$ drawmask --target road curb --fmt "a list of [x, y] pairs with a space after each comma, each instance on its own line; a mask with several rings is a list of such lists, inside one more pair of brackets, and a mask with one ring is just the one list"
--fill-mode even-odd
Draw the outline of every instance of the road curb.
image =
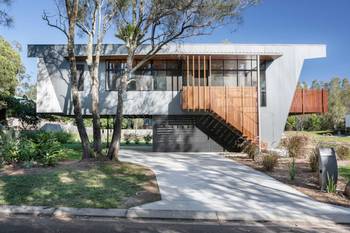
[[28, 215], [34, 215], [36, 216], [41, 215], [45, 215], [49, 216], [53, 215], [53, 214], [56, 209], [56, 208], [41, 206], [19, 206], [7, 205], [4, 205], [0, 206], [0, 214], [11, 215], [19, 214]]
[[127, 213], [126, 217], [129, 218], [141, 218], [162, 219], [169, 219], [190, 220], [203, 220], [218, 221], [217, 212], [215, 211], [196, 211], [174, 210], [148, 210], [140, 208], [132, 208], [127, 211]]
[[107, 209], [87, 208], [76, 208], [62, 207], [58, 207], [60, 208], [56, 208], [52, 215], [56, 217], [60, 217], [64, 216], [71, 217], [107, 217], [111, 218], [115, 217], [124, 218], [127, 216], [127, 209]]
[[62, 217], [69, 217], [73, 218], [75, 217], [108, 218], [118, 218], [141, 219], [181, 220], [190, 220], [213, 221], [223, 222], [224, 221], [250, 221], [257, 222], [261, 221], [272, 222], [296, 222], [319, 223], [328, 223], [350, 224], [350, 214], [345, 216], [341, 215], [337, 216], [323, 216], [326, 218], [319, 218], [311, 216], [301, 218], [300, 216], [292, 214], [288, 217], [276, 216], [274, 213], [267, 216], [262, 216], [257, 214], [242, 212], [207, 211], [197, 211], [175, 210], [150, 210], [137, 207], [129, 209], [110, 209], [88, 208], [81, 208], [59, 207], [55, 208], [42, 206], [22, 206], [2, 205], [0, 208], [0, 214], [5, 215], [28, 215], [39, 216]]

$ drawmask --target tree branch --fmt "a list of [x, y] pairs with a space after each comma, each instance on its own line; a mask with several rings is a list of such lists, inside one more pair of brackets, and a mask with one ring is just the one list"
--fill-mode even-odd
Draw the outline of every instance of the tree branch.
[[66, 28], [62, 28], [64, 27], [58, 25], [57, 22], [57, 20], [55, 24], [51, 22], [49, 18], [54, 16], [48, 16], [46, 12], [44, 10], [43, 13], [42, 19], [47, 22], [47, 25], [51, 27], [55, 28], [62, 32], [66, 37], [66, 38], [70, 37], [68, 35], [68, 31], [67, 33]]

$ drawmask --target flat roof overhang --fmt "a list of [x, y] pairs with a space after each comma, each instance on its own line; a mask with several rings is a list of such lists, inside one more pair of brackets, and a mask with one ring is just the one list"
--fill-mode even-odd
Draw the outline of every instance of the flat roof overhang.
[[[153, 60], [177, 60], [186, 59], [187, 55], [188, 56], [192, 59], [192, 57], [196, 57], [201, 56], [201, 57], [206, 56], [207, 58], [211, 57], [212, 60], [245, 60], [256, 59], [258, 55], [232, 55], [200, 54], [182, 54], [184, 55], [176, 54], [169, 54], [165, 55], [161, 54], [160, 55], [156, 54], [152, 59]], [[116, 56], [114, 55], [106, 56], [104, 55], [100, 57], [101, 61], [116, 60], [126, 60], [127, 56], [128, 55], [120, 55]], [[276, 59], [282, 55], [259, 55], [261, 61], [271, 61]], [[86, 59], [86, 56], [76, 56], [78, 61], [82, 61]], [[136, 60], [144, 57], [144, 55], [136, 55], [135, 58]]]
[[[321, 58], [326, 57], [326, 45], [318, 44], [169, 44], [159, 51], [156, 56], [160, 58], [162, 57], [185, 56], [205, 56], [225, 57], [227, 60], [230, 57], [234, 58], [254, 56], [259, 55], [261, 59], [273, 60], [284, 55], [284, 53], [298, 52], [302, 52], [304, 59]], [[28, 57], [43, 57], [60, 55], [66, 57], [67, 55], [67, 46], [62, 44], [60, 45], [28, 45]], [[122, 58], [127, 56], [127, 49], [125, 45], [117, 44], [103, 44], [102, 46], [101, 57], [114, 59], [120, 57]], [[82, 44], [76, 44], [75, 49], [75, 53], [77, 57], [86, 57], [86, 45]], [[136, 53], [136, 56], [145, 56], [150, 49], [150, 45], [142, 45]]]
[[[174, 45], [172, 44], [160, 50], [157, 54], [157, 56], [186, 56], [190, 55], [224, 56], [255, 56], [257, 55], [270, 57], [274, 59], [284, 54], [280, 51], [279, 46], [263, 45], [250, 45], [228, 44], [230, 45], [222, 44], [194, 44]], [[67, 49], [66, 45], [28, 45], [28, 57], [42, 57], [46, 56], [51, 52], [55, 52], [67, 57]], [[104, 44], [102, 47], [101, 57], [120, 57], [127, 56], [127, 51], [124, 45]], [[76, 57], [82, 57], [86, 56], [86, 45], [77, 44], [75, 49]], [[137, 51], [136, 56], [145, 56], [149, 50], [148, 46], [144, 46]]]

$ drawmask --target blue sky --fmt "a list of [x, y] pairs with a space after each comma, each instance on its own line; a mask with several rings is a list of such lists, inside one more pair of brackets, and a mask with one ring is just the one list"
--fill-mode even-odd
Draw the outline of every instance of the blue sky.
[[[243, 15], [243, 24], [237, 25], [225, 26], [215, 31], [213, 35], [196, 38], [191, 39], [191, 42], [206, 42], [213, 43], [228, 40], [234, 43], [304, 43], [327, 44], [327, 58], [311, 60], [306, 61], [303, 68], [301, 76], [301, 80], [310, 82], [314, 79], [327, 80], [335, 76], [348, 78], [350, 74], [350, 14], [348, 13], [350, 8], [350, 0], [262, 0], [259, 5], [246, 10]], [[0, 28], [0, 34], [10, 42], [17, 41], [23, 45], [22, 58], [28, 72], [35, 80], [36, 74], [36, 58], [26, 58], [26, 48], [27, 44], [42, 44], [65, 43], [66, 41], [63, 35], [55, 29], [49, 28], [41, 18], [43, 10], [54, 13], [54, 0], [14, 0], [14, 3], [10, 9], [10, 13], [13, 15], [15, 20], [14, 27], [9, 29], [4, 28]], [[105, 43], [115, 43], [116, 41], [112, 34], [106, 37]], [[86, 40], [81, 40], [77, 41], [82, 43]]]

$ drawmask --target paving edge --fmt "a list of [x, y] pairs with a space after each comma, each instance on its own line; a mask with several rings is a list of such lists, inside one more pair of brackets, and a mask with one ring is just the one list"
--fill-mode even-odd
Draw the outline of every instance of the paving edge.
[[322, 219], [314, 217], [301, 218], [296, 215], [284, 217], [273, 215], [275, 214], [263, 216], [256, 214], [240, 212], [201, 211], [171, 210], [148, 210], [136, 207], [129, 209], [110, 209], [88, 208], [53, 207], [37, 206], [24, 206], [0, 205], [0, 215], [26, 215], [39, 216], [62, 217], [82, 217], [109, 218], [152, 219], [175, 220], [191, 220], [214, 221], [253, 221], [276, 222], [298, 222], [321, 223], [326, 223], [326, 222], [342, 224], [350, 224], [350, 211], [348, 216], [334, 216], [331, 218]]

